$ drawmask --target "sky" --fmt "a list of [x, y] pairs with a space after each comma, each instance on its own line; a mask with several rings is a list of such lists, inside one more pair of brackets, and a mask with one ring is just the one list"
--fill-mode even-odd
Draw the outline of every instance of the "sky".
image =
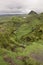
[[37, 12], [43, 12], [43, 0], [0, 0], [0, 14], [7, 14], [5, 13], [14, 14], [23, 14], [28, 13], [32, 10], [33, 10]]

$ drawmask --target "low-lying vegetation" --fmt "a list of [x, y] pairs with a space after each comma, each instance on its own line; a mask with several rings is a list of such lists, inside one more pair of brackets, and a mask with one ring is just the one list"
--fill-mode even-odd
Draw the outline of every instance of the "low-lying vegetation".
[[[5, 17], [1, 17], [0, 24], [0, 65], [43, 65], [43, 14], [41, 14], [43, 13], [39, 14], [36, 13], [32, 11], [27, 15], [26, 14], [25, 19], [22, 15], [21, 17], [19, 16], [15, 16], [11, 17], [10, 16], [8, 17], [3, 18]], [[4, 18], [4, 20], [2, 19]]]

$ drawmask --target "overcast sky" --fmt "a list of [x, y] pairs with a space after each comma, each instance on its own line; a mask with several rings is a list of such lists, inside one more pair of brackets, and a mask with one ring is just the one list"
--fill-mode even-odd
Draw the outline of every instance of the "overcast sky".
[[5, 13], [27, 13], [32, 10], [39, 12], [43, 12], [43, 0], [0, 0], [0, 14]]

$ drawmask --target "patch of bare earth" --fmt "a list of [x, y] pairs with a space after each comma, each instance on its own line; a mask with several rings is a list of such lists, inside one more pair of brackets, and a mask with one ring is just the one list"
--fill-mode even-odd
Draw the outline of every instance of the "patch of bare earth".
[[26, 61], [24, 60], [29, 59], [29, 57], [27, 56], [18, 56], [17, 59], [22, 61]]
[[9, 57], [5, 55], [3, 58], [5, 62], [7, 62], [11, 65], [16, 65], [11, 57]]
[[37, 61], [43, 63], [43, 52], [42, 52], [38, 54], [36, 53], [31, 53], [30, 56]]

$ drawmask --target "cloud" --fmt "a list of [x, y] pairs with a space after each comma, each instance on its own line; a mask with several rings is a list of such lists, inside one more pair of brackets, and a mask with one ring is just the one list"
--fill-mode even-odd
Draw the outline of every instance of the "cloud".
[[0, 13], [27, 13], [31, 10], [33, 10], [39, 12], [43, 12], [43, 1], [41, 0], [0, 0]]

